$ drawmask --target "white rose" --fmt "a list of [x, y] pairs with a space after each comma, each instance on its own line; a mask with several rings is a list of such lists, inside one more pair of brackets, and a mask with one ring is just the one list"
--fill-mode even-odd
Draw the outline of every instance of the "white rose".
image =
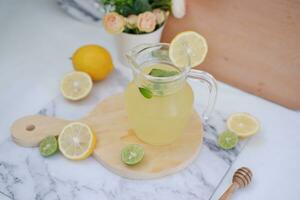
[[157, 24], [162, 24], [165, 20], [165, 14], [163, 10], [159, 9], [155, 9], [151, 12], [155, 15]]
[[129, 15], [126, 19], [126, 26], [131, 29], [136, 27], [137, 25], [138, 16], [136, 15]]

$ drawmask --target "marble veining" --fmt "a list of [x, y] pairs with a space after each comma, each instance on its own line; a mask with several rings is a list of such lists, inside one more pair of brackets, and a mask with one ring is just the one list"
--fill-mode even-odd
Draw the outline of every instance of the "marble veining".
[[57, 0], [58, 5], [70, 15], [75, 18], [82, 21], [92, 23], [99, 22], [103, 16], [104, 14], [104, 9], [99, 0]]
[[[209, 200], [232, 164], [245, 145], [247, 141], [240, 142], [238, 146], [232, 150], [225, 151], [219, 148], [216, 144], [216, 140], [219, 133], [225, 130], [225, 121], [227, 114], [220, 110], [216, 110], [208, 121], [204, 125], [205, 132], [203, 145], [201, 151], [192, 164], [180, 172], [163, 178], [151, 180], [130, 180], [118, 176], [106, 169], [92, 158], [79, 162], [69, 161], [59, 154], [49, 158], [44, 158], [39, 155], [38, 148], [26, 148], [18, 146], [9, 138], [0, 145], [0, 199], [7, 197], [14, 200], [70, 200], [100, 199], [107, 200], [165, 200], [169, 199], [184, 200]], [[107, 96], [123, 91], [130, 77], [130, 72], [126, 69], [115, 71], [112, 76], [100, 84], [96, 84], [91, 95], [82, 102], [70, 102], [66, 100], [60, 95], [39, 111], [39, 114], [73, 120], [79, 119], [92, 110], [96, 104]], [[202, 105], [196, 104], [196, 109]]]

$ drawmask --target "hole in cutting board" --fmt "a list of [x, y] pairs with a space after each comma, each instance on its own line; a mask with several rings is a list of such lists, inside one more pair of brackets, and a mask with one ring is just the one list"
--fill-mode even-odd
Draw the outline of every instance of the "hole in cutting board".
[[33, 131], [35, 128], [36, 127], [32, 124], [31, 124], [27, 126], [26, 129], [28, 131]]

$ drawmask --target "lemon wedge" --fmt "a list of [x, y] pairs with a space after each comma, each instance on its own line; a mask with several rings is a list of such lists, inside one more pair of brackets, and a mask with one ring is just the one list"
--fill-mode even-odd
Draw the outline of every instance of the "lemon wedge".
[[80, 100], [84, 98], [89, 94], [91, 90], [93, 85], [91, 77], [87, 74], [88, 73], [75, 71], [65, 75], [62, 80], [61, 83], [60, 87], [62, 95], [67, 99], [77, 101], [75, 100]]
[[245, 138], [251, 136], [255, 134], [259, 131], [260, 127], [260, 124], [258, 120], [254, 117], [248, 113], [233, 113], [227, 120], [227, 128], [241, 138]]
[[94, 150], [96, 143], [96, 137], [88, 125], [85, 124], [80, 122], [73, 122], [64, 127], [60, 134], [58, 138], [59, 149], [64, 156], [69, 159], [74, 160], [82, 160], [86, 158], [92, 154]]
[[207, 43], [205, 38], [198, 33], [193, 31], [184, 31], [186, 32], [182, 32], [175, 36], [175, 37], [171, 42], [169, 49], [169, 57], [173, 63], [175, 65], [182, 68], [187, 66], [191, 67], [195, 67], [203, 62], [207, 54], [208, 48]]

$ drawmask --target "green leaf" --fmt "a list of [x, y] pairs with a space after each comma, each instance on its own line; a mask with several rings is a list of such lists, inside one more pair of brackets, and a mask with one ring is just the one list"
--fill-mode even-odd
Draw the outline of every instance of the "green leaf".
[[171, 9], [172, 4], [172, 0], [150, 0], [152, 9], [159, 8], [163, 10], [170, 11]]
[[151, 53], [153, 57], [161, 59], [167, 59], [169, 58], [169, 54], [168, 50], [158, 49], [160, 50], [152, 51]]
[[148, 99], [152, 98], [153, 94], [152, 91], [147, 88], [145, 88], [139, 87], [139, 90], [142, 95], [146, 98]]
[[123, 16], [127, 17], [129, 15], [135, 12], [134, 11], [134, 10], [131, 6], [127, 5], [123, 5], [121, 6], [116, 6], [116, 11]]
[[139, 14], [142, 13], [146, 11], [150, 11], [152, 7], [151, 6], [148, 1], [149, 0], [135, 0], [134, 4], [133, 5], [134, 11], [135, 9], [135, 14]]
[[171, 8], [172, 0], [100, 0], [106, 7], [110, 7], [114, 8], [112, 10], [126, 17], [131, 14], [135, 14], [137, 15], [146, 11], [150, 11], [156, 8], [162, 9], [163, 10], [169, 10], [170, 12]]
[[180, 72], [175, 71], [171, 71], [160, 69], [155, 69], [155, 68], [151, 70], [149, 74], [150, 75], [156, 77], [168, 77], [173, 76], [178, 74]]

